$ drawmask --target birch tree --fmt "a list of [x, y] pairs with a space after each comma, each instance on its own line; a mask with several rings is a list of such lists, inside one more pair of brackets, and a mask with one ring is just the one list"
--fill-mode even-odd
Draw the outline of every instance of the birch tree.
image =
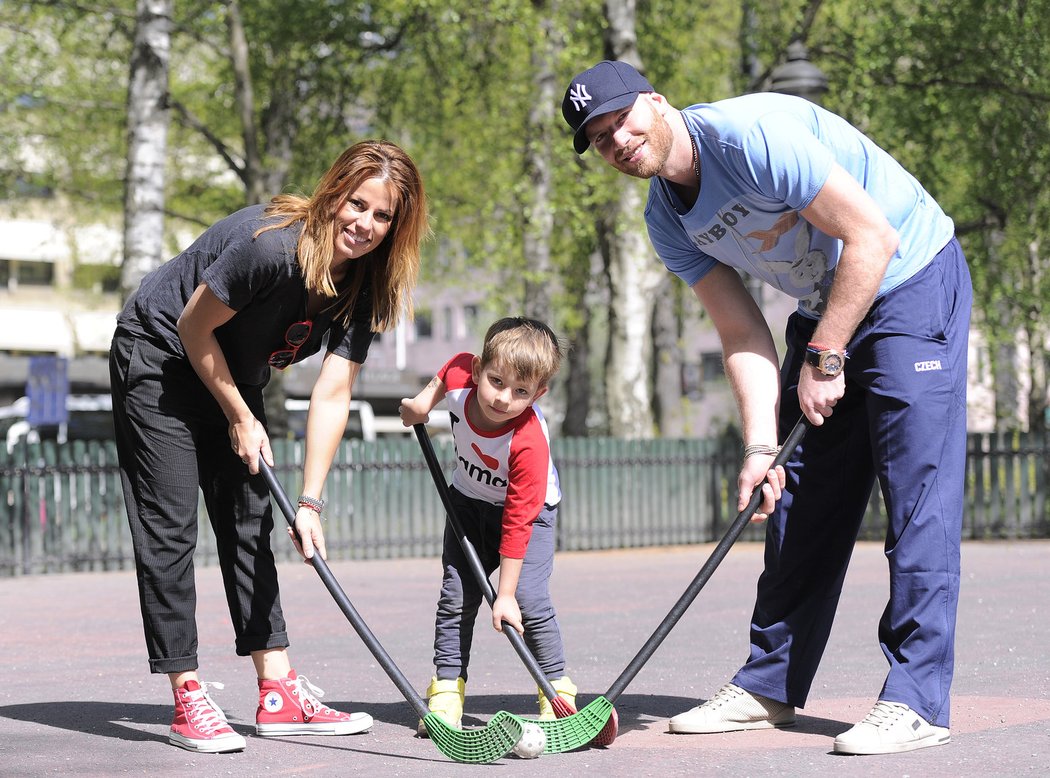
[[[646, 234], [643, 218], [645, 191], [643, 183], [623, 177], [622, 181], [597, 224], [610, 292], [609, 317], [609, 336], [606, 365], [605, 384], [610, 432], [615, 436], [629, 438], [651, 438], [655, 432], [652, 399], [652, 351], [651, 326], [655, 292], [664, 279], [664, 269], [656, 260]], [[607, 58], [626, 61], [645, 73], [638, 48], [635, 21], [636, 0], [606, 0], [604, 6], [607, 23], [605, 43]]]
[[125, 296], [138, 287], [142, 277], [164, 261], [165, 168], [170, 111], [168, 105], [168, 83], [170, 48], [170, 32], [174, 0], [138, 0], [134, 38], [130, 60], [127, 107], [127, 158], [124, 209], [124, 257], [121, 272], [121, 292]]
[[551, 244], [554, 220], [552, 206], [552, 159], [546, 151], [553, 142], [558, 85], [554, 68], [558, 45], [550, 0], [532, 0], [538, 34], [534, 40], [530, 58], [534, 98], [527, 117], [524, 161], [529, 190], [524, 193], [523, 256], [525, 263], [524, 310], [526, 315], [552, 324], [551, 285], [554, 276], [551, 258]]
[[1050, 38], [1046, 33], [1050, 9], [1049, 0], [1010, 0], [997, 4], [962, 0], [932, 11], [918, 0], [860, 8], [848, 0], [826, 0], [814, 30], [815, 50], [832, 86], [826, 102], [864, 129], [911, 170], [951, 216], [966, 253], [975, 289], [973, 323], [983, 336], [988, 364], [985, 378], [994, 383], [996, 427], [1045, 430], [1048, 420], [1050, 345], [1050, 79]]

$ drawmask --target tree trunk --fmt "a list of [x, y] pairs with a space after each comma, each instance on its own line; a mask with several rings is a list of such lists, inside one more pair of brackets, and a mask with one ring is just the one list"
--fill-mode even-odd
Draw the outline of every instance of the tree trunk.
[[523, 254], [526, 268], [523, 307], [526, 315], [552, 325], [551, 284], [554, 278], [551, 266], [551, 237], [553, 230], [553, 215], [550, 203], [552, 184], [551, 157], [544, 151], [553, 145], [552, 130], [556, 121], [555, 113], [557, 84], [553, 64], [558, 54], [548, 0], [533, 0], [532, 4], [537, 17], [539, 35], [532, 48], [531, 59], [535, 95], [529, 112], [525, 138], [525, 172], [530, 185], [525, 211], [525, 221], [523, 233]]
[[659, 434], [666, 435], [672, 430], [679, 429], [682, 412], [682, 363], [680, 306], [676, 302], [677, 287], [673, 276], [665, 273], [655, 294], [656, 302], [653, 315], [652, 336], [654, 347], [653, 371], [654, 379], [654, 413]]
[[242, 178], [246, 191], [246, 202], [250, 204], [262, 202], [266, 195], [262, 188], [261, 159], [258, 144], [257, 125], [255, 117], [255, 100], [249, 62], [247, 39], [240, 13], [238, 0], [228, 0], [226, 20], [230, 47], [230, 59], [234, 74], [235, 100], [240, 120], [244, 147], [244, 157]]
[[[259, 122], [256, 115], [256, 105], [249, 58], [249, 48], [238, 0], [227, 0], [226, 24], [230, 49], [229, 55], [234, 77], [235, 101], [240, 122], [244, 151], [243, 163], [239, 173], [245, 188], [245, 203], [250, 204], [262, 203], [282, 190], [285, 184], [290, 166], [296, 121], [295, 96], [291, 88], [275, 88], [263, 124], [267, 146], [267, 157], [275, 163], [267, 170], [263, 169], [263, 156], [259, 146]], [[283, 371], [271, 371], [271, 378], [264, 390], [264, 402], [270, 434], [280, 438], [287, 430], [286, 394]]]
[[1027, 342], [1029, 350], [1029, 373], [1027, 406], [1028, 430], [1037, 433], [1044, 433], [1047, 428], [1048, 386], [1050, 379], [1047, 368], [1050, 363], [1050, 358], [1047, 325], [1041, 314], [1043, 305], [1038, 290], [1045, 273], [1040, 241], [1034, 238], [1028, 243], [1029, 272], [1028, 281], [1032, 286], [1027, 295], [1032, 302], [1029, 306], [1029, 315], [1024, 319], [1027, 323]]
[[124, 208], [124, 253], [121, 274], [121, 291], [124, 298], [136, 289], [144, 276], [164, 262], [163, 247], [167, 140], [170, 112], [168, 105], [168, 80], [170, 49], [170, 31], [174, 0], [137, 0], [135, 34], [130, 64], [127, 106], [127, 161]]
[[[644, 192], [642, 183], [624, 177], [620, 183], [619, 196], [611, 204], [599, 225], [610, 287], [609, 335], [608, 362], [606, 366], [606, 395], [610, 432], [614, 436], [630, 438], [652, 437], [655, 431], [652, 411], [651, 374], [653, 294], [663, 276], [663, 270], [655, 260], [645, 232], [643, 216]], [[606, 57], [623, 60], [643, 71], [637, 48], [634, 0], [606, 0], [604, 7], [607, 20]]]
[[591, 378], [589, 371], [591, 312], [590, 308], [585, 307], [582, 312], [582, 321], [578, 330], [570, 334], [572, 346], [566, 356], [565, 409], [560, 435], [566, 437], [587, 437], [590, 433], [588, 422], [590, 410]]
[[[1005, 303], [999, 303], [998, 308], [989, 307], [989, 316], [995, 318], [989, 320], [987, 334], [993, 381], [994, 413], [996, 430], [1018, 430], [1022, 425], [1020, 403], [1023, 396], [1017, 368], [1019, 347], [1016, 321]], [[997, 263], [1006, 237], [1002, 229], [992, 228], [985, 235], [989, 263]]]
[[564, 436], [586, 437], [592, 433], [589, 423], [594, 385], [591, 370], [592, 333], [599, 330], [603, 323], [596, 321], [602, 310], [607, 310], [607, 283], [603, 275], [604, 258], [599, 250], [578, 259], [580, 263], [587, 262], [587, 272], [575, 276], [570, 282], [573, 288], [568, 292], [571, 297], [579, 301], [579, 317], [574, 331], [565, 332], [572, 344], [566, 356], [567, 362], [565, 388], [566, 397], [564, 419], [560, 433]]
[[610, 434], [617, 437], [646, 438], [655, 436], [655, 427], [652, 410], [652, 350], [651, 329], [654, 306], [654, 293], [664, 275], [653, 258], [643, 223], [644, 192], [639, 182], [625, 181], [617, 199], [612, 205], [603, 226], [606, 266], [610, 292], [609, 325], [609, 343], [605, 382]]
[[[285, 85], [275, 85], [271, 91], [270, 100], [262, 118], [262, 127], [267, 165], [258, 174], [260, 197], [269, 198], [282, 191], [288, 181], [293, 155], [293, 143], [299, 130], [297, 113], [298, 99], [293, 86]], [[293, 84], [299, 79], [293, 77], [288, 80]]]

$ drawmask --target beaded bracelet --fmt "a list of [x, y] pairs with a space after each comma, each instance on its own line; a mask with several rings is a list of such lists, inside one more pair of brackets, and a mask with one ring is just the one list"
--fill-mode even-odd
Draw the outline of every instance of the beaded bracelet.
[[304, 495], [300, 495], [298, 499], [298, 506], [308, 508], [314, 511], [320, 515], [323, 509], [325, 504], [324, 500], [311, 497]]
[[770, 446], [762, 444], [753, 444], [745, 446], [743, 458], [746, 459], [753, 455], [762, 455], [775, 456], [780, 452], [781, 448], [780, 446]]

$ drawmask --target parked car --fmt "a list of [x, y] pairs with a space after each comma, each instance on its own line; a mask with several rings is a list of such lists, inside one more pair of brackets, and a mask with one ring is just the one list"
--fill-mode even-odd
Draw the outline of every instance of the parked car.
[[[425, 427], [433, 438], [445, 438], [451, 436], [451, 416], [449, 410], [435, 409], [429, 413], [429, 420]], [[405, 428], [399, 416], [375, 416], [375, 426], [377, 435], [411, 435], [414, 430], [410, 427]]]
[[63, 443], [69, 440], [111, 440], [115, 437], [112, 415], [112, 402], [110, 394], [70, 394], [65, 398], [68, 420], [65, 424], [32, 426], [29, 421], [30, 402], [27, 396], [20, 397], [8, 406], [0, 407], [0, 432], [5, 438], [8, 453], [12, 452], [18, 441], [24, 438], [30, 442], [51, 439]]
[[[371, 405], [368, 401], [351, 400], [349, 407], [349, 417], [343, 437], [374, 441], [377, 435], [375, 415]], [[304, 438], [306, 431], [306, 423], [309, 406], [309, 400], [288, 398], [285, 402], [289, 433], [296, 438]]]
[[[350, 405], [350, 413], [344, 438], [354, 438], [373, 441], [380, 437], [406, 435], [411, 435], [414, 430], [405, 427], [399, 416], [377, 415], [370, 402], [361, 400], [351, 400]], [[285, 404], [288, 414], [288, 426], [290, 434], [296, 438], [304, 437], [309, 401], [305, 399], [288, 399]], [[451, 435], [451, 418], [448, 410], [432, 410], [427, 428], [431, 435], [437, 437]]]
[[[114, 436], [111, 395], [105, 394], [69, 394], [65, 400], [69, 418], [66, 424], [34, 427], [29, 424], [29, 397], [22, 396], [7, 407], [0, 407], [0, 434], [5, 438], [8, 453], [23, 438], [31, 442], [49, 439], [63, 443], [69, 440], [112, 440]], [[377, 417], [370, 402], [352, 399], [344, 437], [373, 441], [382, 435], [411, 434], [411, 429], [405, 428], [398, 417]], [[286, 399], [289, 434], [295, 438], [305, 438], [308, 399]], [[431, 423], [427, 425], [433, 435], [448, 433], [451, 428], [448, 412], [436, 410], [431, 412]]]

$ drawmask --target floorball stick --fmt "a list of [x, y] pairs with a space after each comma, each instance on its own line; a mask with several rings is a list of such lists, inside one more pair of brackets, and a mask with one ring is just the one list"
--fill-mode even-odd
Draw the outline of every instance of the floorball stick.
[[[461, 730], [450, 727], [439, 715], [430, 712], [426, 704], [391, 658], [356, 610], [325, 561], [316, 551], [310, 561], [337, 604], [367, 647], [395, 685], [423, 721], [430, 738], [441, 752], [455, 761], [470, 763], [488, 763], [506, 756], [520, 740], [524, 725], [524, 720], [505, 711], [498, 711], [483, 728]], [[260, 456], [259, 468], [282, 513], [293, 531], [296, 512], [272, 469]]]
[[[762, 500], [761, 488], [756, 488], [752, 494], [748, 505], [739, 513], [686, 590], [627, 667], [609, 688], [604, 697], [610, 707], [630, 683], [684, 614], [748, 524]], [[794, 426], [773, 462], [771, 468], [784, 465], [796, 449], [810, 425], [804, 415]], [[617, 717], [613, 708], [608, 722], [594, 740], [593, 745], [609, 745], [615, 740], [618, 729]]]

